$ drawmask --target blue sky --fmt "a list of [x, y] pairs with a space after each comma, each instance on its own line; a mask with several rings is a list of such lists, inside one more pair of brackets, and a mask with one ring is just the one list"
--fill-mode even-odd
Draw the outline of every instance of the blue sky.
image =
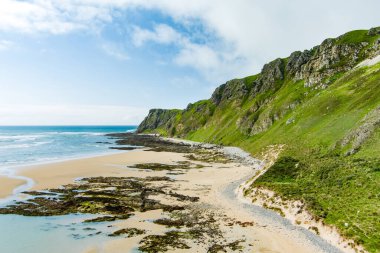
[[258, 73], [264, 63], [279, 57], [285, 57], [293, 51], [307, 49], [320, 43], [324, 38], [337, 36], [349, 30], [368, 28], [380, 25], [380, 17], [377, 12], [380, 8], [380, 1], [310, 1], [305, 7], [305, 2], [300, 0], [287, 1], [223, 0], [198, 1], [166, 0], [31, 0], [27, 1], [1, 0], [0, 8], [0, 125], [109, 124], [138, 124], [150, 108], [184, 108], [188, 103], [208, 98], [217, 86], [230, 79]]

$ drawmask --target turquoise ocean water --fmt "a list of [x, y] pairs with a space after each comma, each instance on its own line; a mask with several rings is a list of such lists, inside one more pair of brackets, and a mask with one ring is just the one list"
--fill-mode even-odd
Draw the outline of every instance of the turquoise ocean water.
[[[0, 174], [12, 177], [16, 177], [17, 166], [43, 163], [115, 152], [120, 152], [108, 148], [114, 145], [114, 140], [103, 135], [109, 133], [134, 131], [137, 126], [44, 126], [40, 127], [34, 126], [10, 127], [0, 127]], [[0, 253], [17, 253], [21, 252], [32, 253], [51, 253], [82, 252], [92, 247], [100, 247], [100, 243], [109, 239], [107, 235], [109, 228], [103, 224], [85, 225], [79, 221], [89, 217], [85, 215], [68, 215], [56, 217], [25, 217], [14, 215], [0, 215]], [[7, 199], [0, 201], [0, 206], [8, 204], [17, 199], [17, 193], [27, 189], [34, 183], [28, 179], [28, 183], [15, 191], [16, 195]]]
[[[8, 127], [0, 126], [0, 168], [10, 167], [20, 165], [39, 163], [52, 161], [108, 152], [113, 152], [109, 148], [114, 142], [104, 135], [109, 133], [134, 131], [137, 126], [12, 126]], [[111, 142], [108, 145], [100, 142]]]

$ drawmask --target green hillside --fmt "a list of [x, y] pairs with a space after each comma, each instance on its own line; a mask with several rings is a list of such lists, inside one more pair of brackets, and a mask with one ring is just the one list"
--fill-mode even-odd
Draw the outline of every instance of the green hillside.
[[302, 199], [315, 217], [337, 227], [344, 236], [354, 239], [356, 243], [361, 244], [370, 252], [380, 252], [380, 63], [356, 67], [362, 60], [374, 58], [380, 54], [380, 27], [367, 30], [352, 31], [334, 39], [327, 39], [320, 45], [305, 51], [292, 53], [288, 58], [275, 60], [265, 65], [259, 74], [229, 81], [217, 88], [210, 99], [190, 104], [185, 110], [161, 110], [153, 109], [139, 127], [139, 132], [157, 132], [164, 135], [220, 144], [238, 146], [258, 157], [268, 145], [285, 144], [285, 148], [280, 157], [268, 171], [255, 182], [253, 186], [262, 186], [275, 191], [285, 198]]

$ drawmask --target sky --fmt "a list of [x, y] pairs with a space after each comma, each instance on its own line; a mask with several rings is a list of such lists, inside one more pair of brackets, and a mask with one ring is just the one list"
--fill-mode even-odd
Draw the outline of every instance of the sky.
[[316, 1], [292, 0], [206, 0], [4, 0], [0, 0], [0, 125], [122, 125], [137, 124], [147, 115], [149, 108], [185, 108], [189, 103], [209, 98], [215, 88], [229, 80], [258, 73], [264, 64], [279, 57], [286, 57], [294, 51], [308, 49], [319, 44], [326, 38], [338, 36], [351, 30], [366, 29], [380, 25], [380, 0], [320, 0]]

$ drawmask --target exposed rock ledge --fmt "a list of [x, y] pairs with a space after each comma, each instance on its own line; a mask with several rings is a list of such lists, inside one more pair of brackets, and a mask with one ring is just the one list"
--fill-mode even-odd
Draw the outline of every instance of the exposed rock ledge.
[[372, 66], [380, 62], [380, 55], [377, 55], [377, 56], [370, 59], [367, 59], [363, 61], [356, 66], [356, 68], [358, 68], [366, 66]]

